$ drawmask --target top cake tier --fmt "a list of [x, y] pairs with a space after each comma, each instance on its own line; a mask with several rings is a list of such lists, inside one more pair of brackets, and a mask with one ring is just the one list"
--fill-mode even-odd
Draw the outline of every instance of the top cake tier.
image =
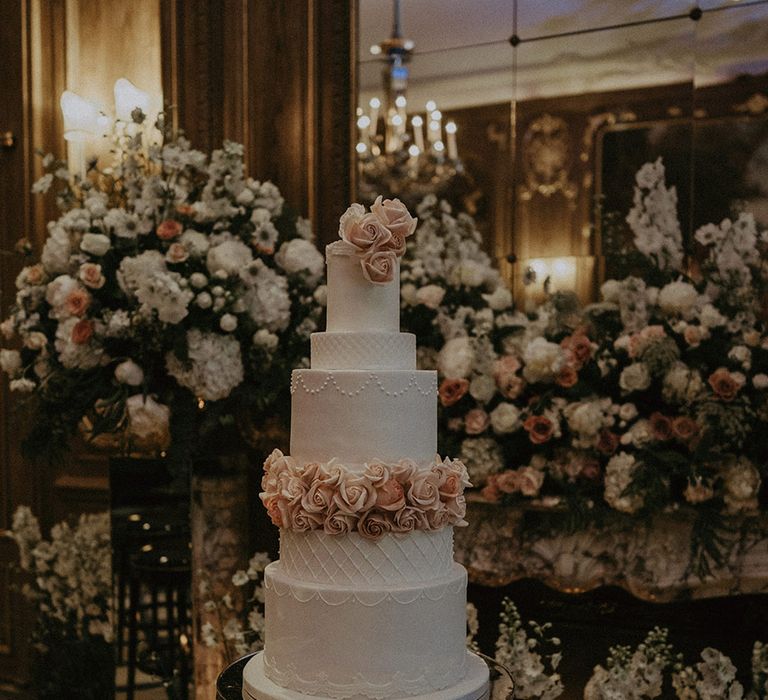
[[393, 280], [385, 284], [373, 284], [364, 278], [359, 259], [353, 255], [335, 252], [337, 244], [331, 244], [326, 250], [328, 284], [327, 307], [327, 332], [332, 333], [398, 333], [400, 312], [399, 261], [398, 259]]

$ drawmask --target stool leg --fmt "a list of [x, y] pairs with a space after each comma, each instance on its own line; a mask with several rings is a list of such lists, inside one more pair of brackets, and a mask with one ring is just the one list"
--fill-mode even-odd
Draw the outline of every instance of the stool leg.
[[175, 675], [176, 665], [176, 646], [178, 643], [178, 637], [175, 623], [174, 606], [174, 587], [170, 583], [165, 589], [166, 628], [168, 651], [168, 667], [167, 671], [172, 679]]
[[130, 581], [129, 590], [129, 630], [127, 670], [127, 700], [133, 700], [135, 689], [135, 680], [137, 660], [137, 640], [138, 626], [139, 604], [139, 595], [140, 589], [138, 579], [133, 576]]
[[[187, 602], [187, 596], [186, 583], [182, 583], [177, 592], [178, 616], [178, 621], [179, 635], [184, 634], [190, 645], [191, 639], [188, 631]], [[187, 654], [185, 648], [180, 648], [180, 700], [188, 700], [189, 672], [189, 668]]]

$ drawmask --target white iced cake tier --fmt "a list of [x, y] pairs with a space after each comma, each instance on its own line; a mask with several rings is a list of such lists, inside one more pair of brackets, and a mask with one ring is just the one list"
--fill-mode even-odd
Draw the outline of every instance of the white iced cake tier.
[[[267, 459], [261, 497], [273, 522], [280, 528], [280, 558], [265, 570], [265, 650], [249, 663], [244, 673], [244, 697], [261, 700], [365, 699], [476, 700], [487, 695], [488, 670], [481, 660], [466, 651], [466, 570], [453, 561], [453, 524], [463, 524], [466, 470], [460, 462], [437, 458], [437, 373], [416, 370], [416, 337], [399, 331], [399, 260], [410, 219], [399, 204], [384, 201], [375, 217], [355, 204], [341, 220], [348, 237], [328, 247], [328, 301], [326, 330], [311, 337], [311, 369], [294, 370], [291, 383], [292, 405], [290, 457], [276, 451]], [[362, 253], [369, 240], [378, 242]]]

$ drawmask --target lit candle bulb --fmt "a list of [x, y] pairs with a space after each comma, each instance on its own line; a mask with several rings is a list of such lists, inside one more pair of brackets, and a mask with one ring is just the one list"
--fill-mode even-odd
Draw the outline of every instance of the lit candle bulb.
[[415, 146], [421, 151], [425, 150], [424, 149], [423, 120], [419, 115], [412, 117], [412, 124], [414, 132], [414, 140]]
[[430, 120], [428, 128], [428, 139], [430, 143], [434, 143], [440, 139], [440, 123], [435, 120]]
[[436, 103], [431, 100], [426, 103], [425, 108], [427, 112], [431, 112], [435, 110], [436, 108]]
[[456, 137], [457, 127], [454, 121], [448, 121], [445, 126], [447, 144], [448, 158], [452, 160], [458, 160], [457, 142]]

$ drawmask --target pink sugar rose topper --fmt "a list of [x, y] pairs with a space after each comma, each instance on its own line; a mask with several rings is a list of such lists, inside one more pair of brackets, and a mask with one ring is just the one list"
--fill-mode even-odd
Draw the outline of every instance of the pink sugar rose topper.
[[381, 285], [390, 283], [394, 279], [397, 268], [397, 260], [404, 254], [406, 247], [406, 238], [414, 233], [418, 220], [411, 216], [406, 207], [397, 199], [383, 199], [379, 195], [371, 208], [371, 212], [367, 213], [361, 204], [352, 204], [340, 219], [339, 236], [349, 245], [360, 260], [365, 279], [372, 283]]

